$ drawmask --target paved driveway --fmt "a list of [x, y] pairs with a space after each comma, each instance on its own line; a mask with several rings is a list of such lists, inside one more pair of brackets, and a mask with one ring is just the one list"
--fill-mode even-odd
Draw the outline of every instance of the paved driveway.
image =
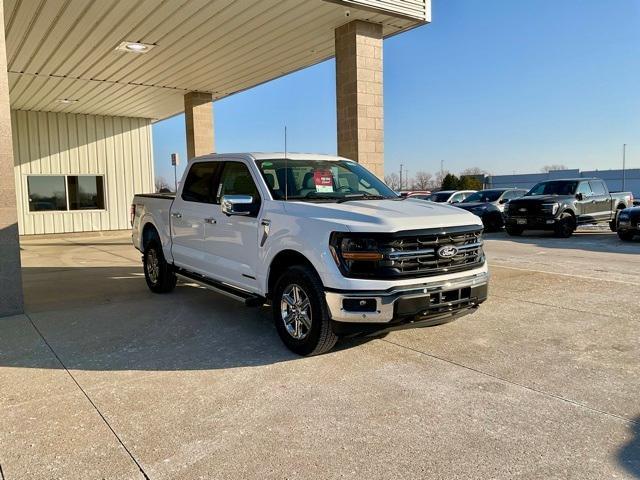
[[0, 319], [0, 473], [6, 480], [68, 478], [97, 479], [320, 478], [415, 479], [554, 478], [569, 479], [640, 478], [640, 243], [622, 244], [610, 233], [594, 231], [559, 240], [540, 235], [513, 240], [500, 233], [488, 236], [487, 249], [493, 272], [490, 300], [475, 314], [441, 327], [395, 332], [384, 339], [342, 343], [337, 351], [319, 357], [298, 359], [281, 345], [266, 309], [248, 309], [230, 299], [184, 283], [168, 296], [153, 295], [146, 290], [138, 255], [124, 234], [97, 237], [33, 238], [22, 241], [27, 315]]

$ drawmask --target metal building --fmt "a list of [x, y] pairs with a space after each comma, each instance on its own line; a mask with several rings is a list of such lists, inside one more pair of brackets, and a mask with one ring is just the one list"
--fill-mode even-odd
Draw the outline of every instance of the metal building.
[[185, 112], [188, 157], [214, 151], [213, 101], [335, 56], [338, 153], [364, 163], [381, 177], [384, 163], [383, 66], [383, 39], [430, 21], [430, 0], [141, 0], [133, 3], [127, 0], [0, 0], [0, 26], [0, 137], [0, 316], [22, 311], [18, 234], [56, 233], [128, 228], [128, 205], [134, 193], [153, 190], [152, 122]]

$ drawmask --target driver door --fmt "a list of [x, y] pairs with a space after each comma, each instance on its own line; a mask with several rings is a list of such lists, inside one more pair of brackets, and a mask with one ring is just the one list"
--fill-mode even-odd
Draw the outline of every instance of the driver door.
[[[215, 212], [213, 222], [205, 224], [204, 239], [204, 246], [208, 268], [215, 273], [215, 278], [235, 286], [249, 290], [255, 290], [257, 286], [256, 276], [259, 229], [259, 218], [261, 199], [256, 183], [247, 165], [240, 161], [225, 161], [219, 179], [217, 187]], [[221, 200], [224, 195], [251, 195], [254, 199], [255, 207], [250, 215], [243, 216], [226, 215], [222, 212], [220, 206]]]
[[594, 221], [595, 205], [592, 191], [588, 181], [581, 181], [576, 190], [576, 194], [582, 194], [582, 199], [576, 200], [577, 212], [577, 223], [588, 223]]

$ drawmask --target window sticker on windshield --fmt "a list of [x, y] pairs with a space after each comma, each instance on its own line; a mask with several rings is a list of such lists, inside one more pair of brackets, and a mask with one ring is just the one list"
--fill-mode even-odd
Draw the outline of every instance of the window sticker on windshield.
[[314, 170], [314, 183], [316, 188], [316, 192], [321, 193], [330, 193], [334, 192], [333, 187], [332, 174], [330, 170]]

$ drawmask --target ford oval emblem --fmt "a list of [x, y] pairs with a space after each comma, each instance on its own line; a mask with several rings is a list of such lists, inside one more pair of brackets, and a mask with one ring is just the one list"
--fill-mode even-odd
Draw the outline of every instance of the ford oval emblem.
[[450, 258], [455, 256], [458, 252], [458, 248], [454, 246], [443, 246], [437, 250], [437, 255], [441, 258]]

